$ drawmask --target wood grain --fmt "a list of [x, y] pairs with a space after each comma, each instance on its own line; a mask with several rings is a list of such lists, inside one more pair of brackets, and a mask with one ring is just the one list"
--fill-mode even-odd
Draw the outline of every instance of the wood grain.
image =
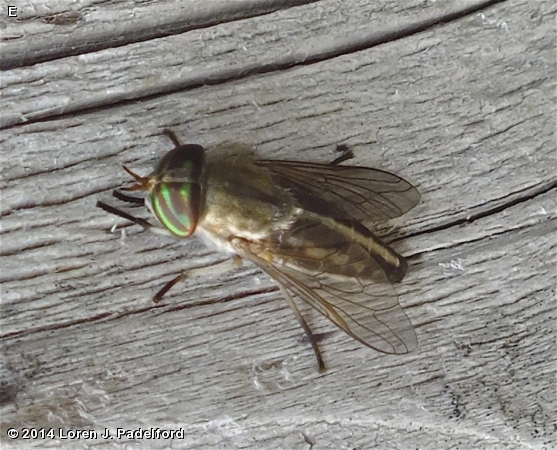
[[[1, 95], [1, 339], [0, 390], [2, 447], [141, 448], [414, 449], [540, 449], [555, 446], [556, 302], [557, 157], [555, 135], [555, 7], [548, 2], [506, 1], [436, 26], [434, 21], [470, 7], [470, 2], [378, 2], [325, 0], [315, 2], [241, 1], [232, 9], [231, 2], [124, 2], [68, 2], [55, 9], [23, 9], [17, 21], [3, 16]], [[160, 132], [169, 126], [184, 140], [210, 147], [227, 140], [253, 144], [264, 157], [324, 161], [333, 160], [335, 144], [346, 143], [356, 152], [355, 164], [397, 172], [417, 184], [423, 202], [403, 218], [378, 228], [411, 261], [410, 273], [396, 288], [419, 337], [420, 348], [406, 356], [386, 356], [361, 346], [320, 318], [309, 317], [326, 335], [321, 345], [329, 372], [319, 377], [311, 349], [273, 281], [250, 265], [231, 269], [226, 255], [213, 252], [194, 238], [179, 243], [141, 230], [94, 207], [97, 200], [111, 201], [110, 190], [129, 180], [121, 165], [145, 174], [171, 145]], [[184, 429], [184, 438], [157, 442], [144, 439], [9, 440], [9, 427], [81, 429]], [[157, 306], [149, 299], [166, 281], [185, 269], [202, 268], [204, 275], [186, 280]], [[84, 43], [77, 55], [65, 52], [73, 43]], [[430, 23], [423, 31], [410, 31], [417, 23]], [[110, 36], [127, 36], [111, 45]]]

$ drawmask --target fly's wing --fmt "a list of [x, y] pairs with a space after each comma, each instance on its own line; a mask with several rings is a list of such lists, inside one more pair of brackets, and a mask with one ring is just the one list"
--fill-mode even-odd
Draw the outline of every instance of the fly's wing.
[[349, 217], [359, 221], [382, 221], [401, 216], [419, 203], [420, 195], [416, 188], [399, 176], [377, 169], [361, 167], [336, 165], [328, 165], [294, 161], [256, 160], [256, 164], [269, 170], [274, 181], [281, 186], [290, 190], [304, 208], [310, 211], [331, 217], [344, 218]]
[[[398, 302], [398, 297], [384, 270], [365, 246], [357, 239], [349, 239], [343, 228], [336, 229], [332, 222], [320, 221], [318, 217], [298, 221], [290, 230], [278, 234], [268, 241], [251, 242], [241, 239], [233, 239], [232, 244], [240, 256], [251, 261], [265, 271], [285, 289], [309, 304], [345, 332], [363, 344], [384, 353], [399, 354], [408, 353], [417, 347], [417, 339], [411, 323]], [[326, 236], [327, 240], [321, 241], [321, 236]]]

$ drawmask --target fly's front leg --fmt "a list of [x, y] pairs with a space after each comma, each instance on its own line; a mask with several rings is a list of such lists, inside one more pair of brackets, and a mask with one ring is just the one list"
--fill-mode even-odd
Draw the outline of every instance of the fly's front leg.
[[[160, 226], [154, 225], [147, 220], [139, 217], [136, 217], [124, 211], [100, 201], [98, 201], [96, 205], [98, 207], [109, 213], [125, 219], [130, 221], [141, 226], [144, 230], [148, 230], [156, 234], [169, 237], [174, 237], [168, 230]], [[135, 200], [131, 201], [135, 203]]]
[[137, 197], [128, 195], [121, 192], [117, 190], [113, 190], [112, 195], [119, 200], [129, 203], [135, 206], [145, 206], [145, 202], [144, 198]]
[[109, 213], [125, 219], [139, 225], [146, 230], [153, 230], [157, 228], [148, 221], [144, 219], [134, 216], [119, 209], [105, 203], [99, 200], [96, 205], [96, 206]]
[[[155, 226], [146, 220], [132, 215], [126, 212], [100, 201], [98, 201], [96, 206], [109, 213], [128, 220], [141, 226], [146, 230], [150, 230], [158, 234], [169, 234], [166, 230]], [[164, 295], [175, 285], [186, 277], [187, 273], [188, 272], [184, 271], [164, 285], [162, 289], [157, 292], [152, 299], [154, 303], [160, 302]], [[135, 200], [131, 200], [130, 203], [135, 203]], [[132, 199], [138, 199], [134, 197], [129, 197]], [[123, 196], [128, 197], [124, 193]]]

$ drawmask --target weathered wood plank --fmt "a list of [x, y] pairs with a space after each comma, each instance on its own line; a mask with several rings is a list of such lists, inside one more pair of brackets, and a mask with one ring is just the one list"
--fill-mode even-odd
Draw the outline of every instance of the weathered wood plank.
[[2, 2], [2, 7], [9, 19], [3, 22], [3, 41], [0, 45], [2, 53], [0, 60], [0, 69], [7, 69], [33, 65], [70, 56], [77, 56], [110, 48], [151, 40], [170, 35], [184, 33], [190, 30], [209, 27], [229, 22], [271, 13], [275, 11], [315, 2], [315, 0], [237, 0], [233, 2], [220, 0], [212, 0], [200, 2], [193, 0], [165, 0], [154, 2], [132, 2], [110, 1], [97, 2], [90, 1], [36, 2]]
[[[65, 427], [185, 428], [187, 438], [171, 441], [172, 447], [319, 448], [539, 448], [554, 442], [555, 392], [555, 233], [557, 226], [555, 120], [554, 6], [516, 1], [409, 38], [307, 66], [5, 129], [2, 133], [2, 298], [1, 309], [2, 367], [2, 443], [7, 445], [6, 431], [10, 426]], [[330, 372], [318, 377], [310, 349], [275, 285], [250, 265], [227, 272], [225, 258], [192, 239], [180, 244], [127, 226], [125, 239], [107, 232], [117, 220], [94, 208], [95, 201], [126, 180], [122, 163], [143, 174], [170, 146], [159, 130], [170, 125], [184, 138], [209, 146], [225, 140], [251, 142], [266, 156], [329, 161], [336, 143], [345, 142], [355, 149], [358, 164], [379, 166], [399, 173], [418, 183], [424, 199], [390, 238], [409, 238], [393, 244], [411, 260], [411, 272], [397, 289], [419, 336], [420, 348], [408, 356], [379, 355], [336, 331], [321, 344]], [[207, 276], [186, 281], [161, 304], [153, 306], [149, 297], [167, 280], [186, 267], [207, 267]], [[249, 19], [254, 30], [288, 27], [291, 22], [270, 15]], [[52, 78], [52, 97], [84, 95], [81, 84], [60, 84], [58, 91]], [[119, 50], [104, 50], [90, 73], [102, 74]], [[347, 21], [366, 20], [357, 2]], [[98, 448], [119, 448], [123, 442], [98, 441]], [[63, 60], [44, 63], [51, 74]], [[310, 27], [298, 42], [316, 38]], [[70, 443], [73, 449], [91, 444], [84, 440]], [[142, 440], [136, 446], [150, 449], [154, 442]], [[319, 2], [311, 6], [318, 26]], [[40, 448], [45, 442], [23, 442]], [[334, 327], [316, 319], [329, 332]]]
[[[376, 45], [396, 32], [409, 34], [446, 16], [470, 7], [469, 2], [422, 2], [402, 8], [399, 2], [369, 2], [365, 0], [340, 3], [327, 0], [306, 7], [284, 9], [285, 2], [252, 2], [253, 6], [242, 8], [246, 17], [275, 8], [277, 12], [263, 19], [233, 21], [244, 2], [203, 2], [204, 8], [188, 2], [179, 7], [156, 3], [147, 8], [141, 6], [131, 12], [117, 2], [113, 5], [114, 11], [103, 6], [101, 11], [88, 10], [92, 24], [78, 21], [70, 32], [56, 32], [59, 26], [41, 24], [36, 31], [36, 21], [31, 21], [21, 33], [21, 38], [4, 44], [0, 65], [9, 65], [19, 57], [21, 66], [3, 77], [1, 90], [3, 115], [0, 123], [3, 127], [145, 97], [166, 94], [203, 85], [221, 83], [257, 73], [283, 70], [289, 67], [326, 59]], [[72, 53], [82, 48], [84, 55], [57, 60], [57, 64], [24, 64], [29, 56], [36, 52], [40, 58], [52, 53], [62, 59], [66, 46]], [[109, 42], [113, 47], [134, 38], [136, 42], [107, 52], [93, 52]], [[178, 24], [182, 27], [173, 32], [183, 32], [160, 40], [154, 37], [165, 36]], [[206, 28], [217, 18], [221, 22], [218, 27]], [[159, 33], [145, 43], [145, 33]], [[192, 25], [197, 23], [198, 29], [185, 33]], [[373, 27], [368, 27], [367, 17], [373, 18]], [[99, 16], [105, 17], [100, 27]], [[45, 33], [45, 26], [53, 35]]]

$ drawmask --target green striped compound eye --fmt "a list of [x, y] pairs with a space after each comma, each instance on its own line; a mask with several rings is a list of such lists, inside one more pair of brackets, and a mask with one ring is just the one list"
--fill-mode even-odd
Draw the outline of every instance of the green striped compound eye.
[[187, 238], [194, 232], [198, 222], [199, 216], [201, 193], [200, 185], [196, 183], [182, 182], [164, 182], [156, 184], [151, 193], [151, 201], [154, 212], [161, 224], [174, 235], [180, 238]]
[[160, 223], [174, 235], [180, 238], [187, 238], [195, 231], [199, 218], [202, 192], [201, 185], [201, 176], [204, 168], [205, 158], [203, 147], [193, 144], [180, 145], [176, 142], [177, 146], [162, 158], [152, 175], [155, 181], [150, 189], [150, 197], [153, 210]]
[[169, 176], [178, 177], [185, 181], [190, 181], [194, 182], [198, 181], [204, 167], [205, 155], [203, 147], [195, 144], [186, 144], [179, 146], [165, 154], [158, 164], [153, 174], [160, 176]]

